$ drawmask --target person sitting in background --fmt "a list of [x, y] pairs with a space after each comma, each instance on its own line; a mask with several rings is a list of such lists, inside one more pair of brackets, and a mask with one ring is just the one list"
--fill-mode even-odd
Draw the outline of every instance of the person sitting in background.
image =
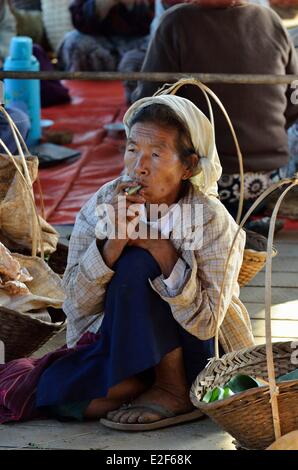
[[[30, 128], [31, 128], [30, 119], [27, 113], [23, 110], [19, 108], [6, 106], [8, 107], [4, 107], [16, 125], [24, 140], [27, 138]], [[0, 112], [0, 138], [8, 148], [12, 154], [16, 154], [18, 152], [16, 143], [9, 125], [4, 115]], [[6, 153], [6, 151], [0, 143], [0, 153]]]
[[[272, 2], [275, 11], [279, 14], [282, 19], [284, 25], [288, 30], [290, 36], [293, 42], [296, 52], [298, 57], [298, 4], [294, 6], [294, 1], [291, 5], [291, 2], [282, 2], [278, 5], [279, 4], [275, 5], [275, 2]], [[292, 161], [293, 169], [298, 171], [298, 124], [297, 122], [292, 126], [288, 129], [289, 144], [289, 148]]]
[[[292, 43], [277, 14], [269, 8], [237, 0], [200, 0], [187, 4], [178, 5], [165, 12], [151, 42], [142, 68], [143, 72], [205, 73], [278, 74], [298, 74], [297, 57]], [[298, 106], [291, 99], [293, 90], [283, 85], [244, 85], [212, 84], [211, 88], [222, 101], [233, 123], [244, 158], [245, 184], [245, 209], [272, 183], [288, 175], [289, 153], [286, 128], [290, 127], [298, 118]], [[215, 109], [215, 124], [218, 149], [223, 168], [223, 174], [219, 182], [219, 192], [221, 201], [235, 217], [238, 205], [240, 184], [239, 167], [235, 152], [235, 146], [228, 130], [227, 124], [220, 112]], [[187, 97], [208, 114], [206, 103], [200, 91], [186, 87], [181, 90], [181, 95]], [[152, 95], [163, 83], [142, 82], [134, 94], [135, 100]]]
[[[12, 3], [7, 0], [0, 0], [0, 61], [2, 69], [5, 58], [9, 55], [10, 42], [17, 34], [17, 22], [13, 13], [14, 9]], [[51, 81], [42, 81], [41, 86], [41, 102], [43, 106], [47, 106], [58, 103], [70, 101], [68, 90], [58, 81], [55, 80]], [[6, 106], [6, 110], [17, 126], [24, 140], [27, 138], [31, 126], [29, 117], [25, 103], [18, 102], [12, 105]], [[4, 115], [0, 113], [0, 137], [13, 155], [17, 153], [17, 147], [9, 125]], [[34, 44], [34, 54], [40, 62], [41, 70], [48, 70], [50, 62], [46, 54], [40, 46]], [[3, 84], [2, 89], [1, 103], [5, 104], [5, 94]], [[5, 152], [2, 146], [0, 151]]]
[[[155, 16], [154, 21], [153, 28], [151, 28], [151, 32], [157, 28], [160, 19], [163, 13], [168, 9], [173, 6], [183, 3], [191, 3], [191, 0], [155, 0]], [[270, 4], [269, 0], [248, 0], [248, 2], [258, 4], [264, 6], [270, 6]]]
[[150, 25], [154, 16], [154, 0], [73, 0], [70, 5], [73, 24], [76, 29], [66, 34], [58, 53], [59, 64], [62, 69], [69, 71], [131, 71], [140, 70], [149, 41]]
[[[71, 99], [68, 89], [64, 86], [60, 80], [41, 80], [40, 84], [41, 98], [41, 107], [43, 108], [60, 104], [69, 103]], [[33, 44], [33, 54], [39, 62], [41, 71], [54, 71], [54, 67], [50, 60], [48, 55], [44, 49], [38, 44]]]
[[[40, 2], [36, 1], [26, 2], [18, 2], [11, 0], [4, 0], [6, 11], [11, 24], [10, 33], [7, 38], [7, 47], [5, 52], [4, 59], [9, 53], [9, 45], [12, 38], [18, 35], [31, 37], [34, 43], [33, 48], [33, 54], [39, 62], [41, 71], [52, 71], [54, 68], [44, 47], [46, 43], [44, 40], [44, 32], [40, 33], [39, 28], [34, 31], [34, 26], [36, 23], [36, 16], [31, 17], [29, 13], [32, 8], [41, 8]], [[41, 80], [41, 106], [46, 107], [58, 104], [66, 103], [70, 101], [70, 96], [67, 88], [58, 80]], [[25, 5], [26, 10], [22, 10]]]

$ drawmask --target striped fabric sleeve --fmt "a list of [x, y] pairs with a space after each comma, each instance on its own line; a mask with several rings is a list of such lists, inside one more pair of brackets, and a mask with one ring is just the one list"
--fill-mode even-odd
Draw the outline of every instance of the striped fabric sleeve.
[[228, 267], [226, 280], [223, 292], [223, 301], [218, 312], [219, 296], [224, 274], [226, 260], [236, 229], [236, 225], [230, 216], [225, 213], [225, 209], [218, 206], [216, 216], [207, 217], [204, 226], [204, 243], [200, 250], [184, 252], [184, 258], [192, 270], [183, 287], [176, 296], [170, 296], [161, 276], [151, 281], [152, 288], [170, 305], [174, 318], [190, 333], [203, 340], [209, 339], [215, 336], [217, 326], [221, 325], [234, 295], [238, 289], [237, 279], [242, 262], [243, 251], [245, 242], [245, 234], [241, 233], [236, 242]]
[[163, 280], [164, 283], [170, 296], [174, 296], [177, 295], [185, 283], [190, 271], [190, 270], [185, 262], [182, 258], [179, 258], [176, 263], [169, 277]]

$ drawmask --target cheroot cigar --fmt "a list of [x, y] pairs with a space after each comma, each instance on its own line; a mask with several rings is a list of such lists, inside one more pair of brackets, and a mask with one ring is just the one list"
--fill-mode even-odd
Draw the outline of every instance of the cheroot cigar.
[[134, 194], [139, 191], [142, 187], [141, 185], [137, 185], [139, 186], [131, 187], [128, 188], [124, 191], [128, 194], [126, 195], [130, 195]]

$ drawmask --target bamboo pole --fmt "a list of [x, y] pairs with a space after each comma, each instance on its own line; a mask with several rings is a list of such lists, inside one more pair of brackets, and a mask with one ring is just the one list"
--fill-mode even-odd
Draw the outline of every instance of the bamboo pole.
[[266, 341], [266, 351], [269, 387], [270, 392], [273, 422], [274, 426], [275, 438], [277, 441], [281, 436], [281, 426], [278, 400], [279, 390], [276, 381], [274, 365], [274, 359], [272, 342], [271, 321], [272, 291], [272, 260], [273, 242], [276, 220], [281, 204], [288, 192], [296, 186], [298, 185], [298, 172], [292, 179], [291, 185], [287, 187], [279, 197], [274, 208], [271, 218], [267, 246], [266, 268], [265, 275], [265, 319]]
[[[25, 79], [58, 80], [78, 80], [113, 81], [135, 81], [170, 82], [174, 82], [184, 78], [194, 78], [204, 83], [240, 84], [263, 85], [268, 85], [289, 84], [298, 85], [298, 79], [298, 75], [279, 75], [229, 74], [214, 74], [204, 73], [200, 74], [196, 73], [191, 74], [181, 73], [159, 73], [137, 72], [122, 73], [118, 72], [77, 72], [55, 71], [27, 72], [0, 71], [0, 79], [10, 78]], [[297, 83], [292, 83], [297, 81]]]

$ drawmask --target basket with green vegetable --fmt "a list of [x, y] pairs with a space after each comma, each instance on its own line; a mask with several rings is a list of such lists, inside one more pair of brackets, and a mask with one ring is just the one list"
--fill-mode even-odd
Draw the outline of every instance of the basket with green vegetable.
[[[267, 250], [265, 281], [265, 306], [266, 344], [226, 354], [219, 359], [218, 334], [218, 327], [215, 342], [216, 355], [199, 375], [193, 384], [191, 391], [191, 399], [194, 405], [213, 420], [236, 439], [237, 446], [246, 449], [265, 449], [276, 439], [285, 434], [298, 429], [298, 399], [297, 360], [295, 360], [295, 342], [280, 342], [272, 344], [271, 333], [271, 279], [273, 236], [276, 219], [281, 202], [287, 193], [294, 187], [298, 185], [298, 174], [293, 178], [283, 180], [273, 185], [261, 195], [248, 212], [241, 223], [231, 248], [231, 252], [240, 229], [257, 206], [261, 202], [273, 191], [280, 186], [287, 185], [277, 202], [271, 218]], [[218, 307], [220, 308], [225, 280], [224, 276]], [[246, 376], [247, 384], [239, 383], [239, 376]], [[227, 268], [230, 258], [230, 254], [226, 263]]]

